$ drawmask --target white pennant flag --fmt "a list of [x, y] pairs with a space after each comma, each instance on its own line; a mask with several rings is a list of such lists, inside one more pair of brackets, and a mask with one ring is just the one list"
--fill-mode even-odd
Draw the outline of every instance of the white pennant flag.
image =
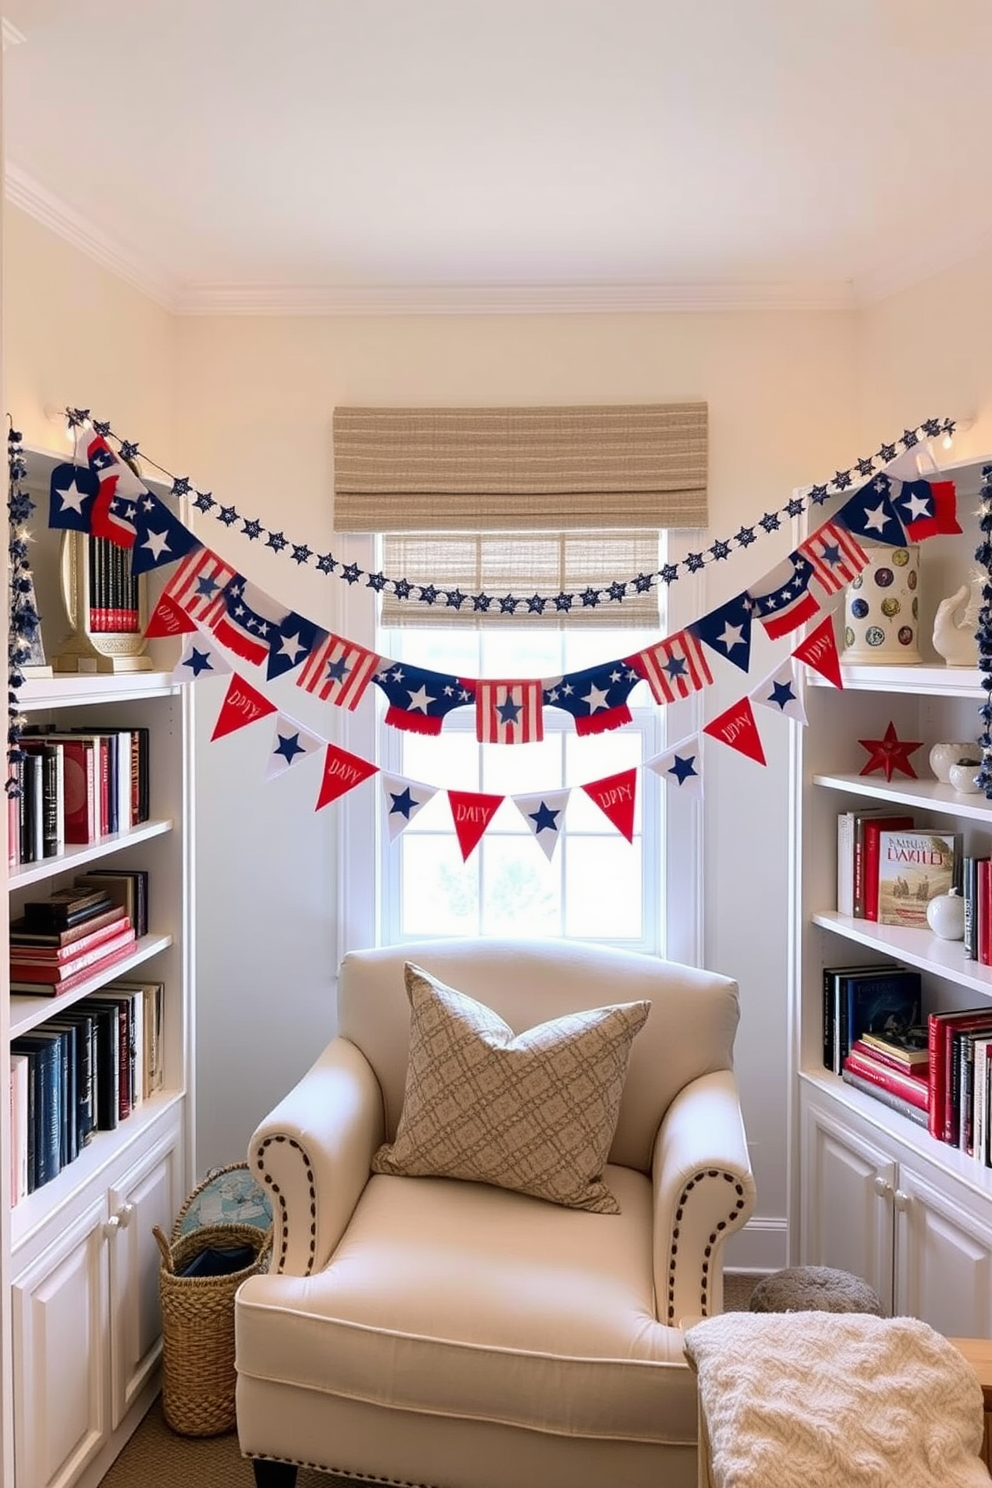
[[807, 718], [800, 687], [798, 672], [799, 663], [795, 656], [791, 655], [748, 694], [752, 702], [765, 706], [806, 726]]
[[515, 795], [511, 797], [550, 862], [560, 838], [564, 822], [565, 810], [570, 792], [568, 788], [539, 794]]
[[172, 673], [173, 681], [181, 683], [197, 681], [204, 677], [231, 675], [232, 668], [214, 638], [198, 628], [186, 636], [183, 652]]
[[437, 793], [438, 788], [416, 782], [400, 776], [381, 772], [380, 777], [383, 789], [389, 838], [391, 842], [405, 829], [419, 812]]
[[668, 750], [646, 761], [645, 766], [649, 768], [670, 786], [688, 798], [703, 799], [702, 742], [698, 732], [687, 737]]
[[276, 717], [266, 766], [265, 780], [272, 779], [280, 775], [323, 747], [326, 741], [311, 733], [287, 714], [280, 712]]

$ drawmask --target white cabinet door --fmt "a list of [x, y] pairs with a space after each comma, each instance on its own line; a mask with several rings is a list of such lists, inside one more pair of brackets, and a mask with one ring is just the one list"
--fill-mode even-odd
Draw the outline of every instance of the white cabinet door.
[[181, 1197], [178, 1192], [181, 1162], [177, 1133], [173, 1131], [131, 1168], [109, 1192], [111, 1358], [112, 1364], [112, 1428], [117, 1427], [157, 1366], [161, 1350], [161, 1318], [158, 1291], [160, 1253], [152, 1232], [156, 1224], [169, 1237]]
[[905, 1164], [901, 1166], [893, 1200], [896, 1214], [895, 1259], [895, 1311], [922, 1319], [947, 1337], [992, 1337], [992, 1237], [987, 1224], [943, 1194]]
[[895, 1189], [896, 1164], [878, 1147], [813, 1103], [804, 1105], [802, 1156], [803, 1165], [802, 1264], [835, 1267], [861, 1277], [875, 1289], [887, 1311], [891, 1309], [893, 1293], [893, 1219], [892, 1196]]
[[12, 1288], [15, 1372], [15, 1455], [17, 1488], [59, 1488], [72, 1482], [103, 1446], [109, 1423], [107, 1211], [102, 1193], [16, 1280]]

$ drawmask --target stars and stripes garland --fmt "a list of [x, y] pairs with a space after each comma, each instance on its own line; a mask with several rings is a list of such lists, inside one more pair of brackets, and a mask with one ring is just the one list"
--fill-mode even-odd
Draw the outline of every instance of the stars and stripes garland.
[[[766, 763], [752, 704], [806, 724], [798, 672], [799, 664], [811, 666], [840, 688], [841, 677], [830, 615], [766, 677], [722, 714], [697, 731], [643, 763], [580, 785], [509, 795], [446, 789], [452, 822], [464, 861], [468, 859], [506, 799], [516, 808], [550, 862], [559, 841], [572, 789], [582, 789], [628, 842], [634, 837], [639, 769], [649, 769], [669, 787], [689, 799], [702, 800], [704, 784], [702, 732], [762, 764]], [[380, 779], [389, 841], [394, 841], [443, 788], [392, 773], [306, 728], [232, 667], [216, 637], [187, 616], [186, 642], [172, 677], [179, 683], [195, 683], [210, 675], [228, 679], [211, 737], [212, 743], [261, 720], [270, 719], [270, 737], [264, 779], [273, 780], [318, 754], [323, 760], [315, 807], [319, 811], [377, 774]], [[536, 683], [493, 682], [494, 695], [506, 687], [515, 695], [509, 708], [526, 716], [528, 703], [519, 690]], [[501, 716], [498, 710], [486, 725], [496, 730], [521, 725], [519, 717]], [[532, 722], [541, 720], [535, 698], [531, 704]], [[492, 707], [482, 683], [484, 711]]]
[[[805, 496], [792, 497], [783, 507], [765, 513], [754, 525], [740, 527], [734, 537], [715, 540], [706, 550], [690, 553], [678, 563], [669, 563], [653, 573], [614, 579], [610, 584], [551, 595], [513, 596], [467, 595], [446, 586], [444, 580], [413, 584], [405, 578], [366, 571], [354, 563], [344, 564], [330, 552], [322, 554], [242, 514], [236, 506], [219, 503], [210, 491], [201, 491], [188, 476], [177, 476], [142, 453], [138, 443], [119, 437], [108, 422], [91, 419], [88, 408], [65, 408], [68, 426], [78, 438], [98, 446], [98, 463], [106, 458], [102, 446], [112, 439], [119, 445], [119, 466], [140, 458], [170, 481], [172, 497], [190, 497], [193, 507], [251, 542], [261, 541], [279, 556], [287, 556], [299, 566], [313, 565], [319, 572], [335, 576], [352, 587], [364, 580], [363, 587], [390, 594], [402, 601], [459, 609], [470, 604], [473, 612], [525, 616], [529, 619], [561, 615], [576, 607], [595, 607], [602, 603], [621, 604], [627, 596], [645, 592], [656, 584], [670, 585], [684, 574], [693, 574], [710, 564], [727, 560], [735, 550], [747, 549], [763, 535], [778, 531], [784, 521], [872, 478], [934, 437], [954, 434], [955, 420], [927, 419], [892, 443], [883, 443], [873, 455], [859, 458], [850, 469], [836, 471], [832, 479], [811, 486]], [[935, 511], [912, 517], [913, 491], [901, 492], [905, 508], [900, 514], [909, 542], [948, 528], [926, 527], [941, 518]], [[98, 521], [128, 525], [125, 507], [107, 500], [106, 480], [114, 473], [112, 465], [94, 472], [102, 491]], [[864, 528], [860, 534], [881, 541], [899, 541]], [[117, 495], [126, 502], [129, 482], [124, 476]], [[896, 486], [915, 485], [892, 473]], [[848, 522], [848, 531], [859, 531]]]

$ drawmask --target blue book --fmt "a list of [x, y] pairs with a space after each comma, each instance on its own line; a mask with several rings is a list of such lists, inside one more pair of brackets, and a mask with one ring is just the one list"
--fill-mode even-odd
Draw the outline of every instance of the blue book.
[[29, 1114], [33, 1131], [34, 1143], [32, 1164], [34, 1189], [40, 1188], [58, 1175], [62, 1165], [63, 1141], [63, 1079], [62, 1040], [58, 1033], [45, 1034], [40, 1031], [23, 1036], [11, 1044], [13, 1052], [24, 1052], [33, 1057], [34, 1073], [34, 1106], [33, 1117]]
[[840, 1039], [841, 1064], [857, 1038], [866, 1032], [887, 1035], [904, 1033], [921, 1022], [921, 976], [919, 971], [906, 968], [886, 968], [879, 971], [854, 974], [843, 978], [839, 991]]

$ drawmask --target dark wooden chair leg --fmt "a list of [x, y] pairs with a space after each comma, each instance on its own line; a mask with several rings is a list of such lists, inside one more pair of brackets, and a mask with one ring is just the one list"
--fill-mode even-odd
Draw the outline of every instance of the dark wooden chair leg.
[[291, 1464], [258, 1458], [252, 1458], [256, 1488], [295, 1488], [297, 1476], [297, 1467]]

